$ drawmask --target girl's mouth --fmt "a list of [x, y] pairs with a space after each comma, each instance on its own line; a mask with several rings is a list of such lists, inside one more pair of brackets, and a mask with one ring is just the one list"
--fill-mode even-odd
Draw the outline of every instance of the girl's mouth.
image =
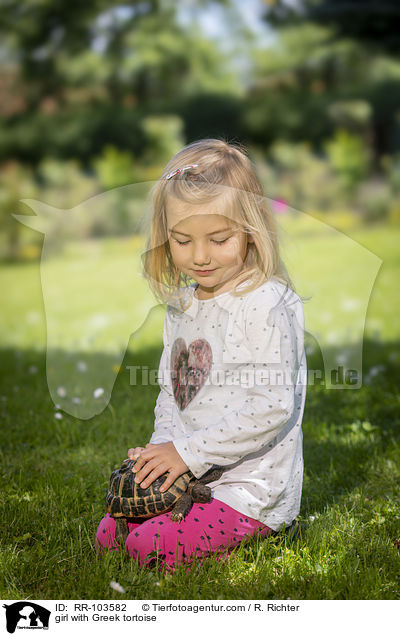
[[216, 270], [214, 269], [210, 270], [194, 270], [198, 275], [202, 276], [211, 274], [211, 273]]

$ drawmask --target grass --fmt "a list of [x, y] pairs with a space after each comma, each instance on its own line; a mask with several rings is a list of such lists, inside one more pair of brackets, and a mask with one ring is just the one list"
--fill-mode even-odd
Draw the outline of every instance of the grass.
[[[400, 347], [398, 323], [387, 308], [396, 306], [394, 283], [399, 272], [397, 249], [400, 231], [379, 228], [359, 233], [356, 239], [384, 260], [367, 316], [381, 324], [380, 334], [369, 333], [362, 343], [364, 382], [360, 390], [325, 390], [323, 386], [309, 385], [303, 424], [305, 471], [299, 537], [293, 539], [283, 534], [267, 539], [257, 538], [242, 546], [223, 564], [213, 557], [189, 574], [182, 565], [172, 576], [140, 568], [124, 554], [110, 553], [98, 558], [93, 545], [97, 525], [104, 512], [104, 496], [111, 470], [118, 466], [128, 447], [148, 441], [152, 429], [153, 411], [158, 391], [157, 386], [130, 386], [127, 365], [157, 367], [161, 351], [160, 334], [153, 336], [163, 317], [157, 314], [150, 331], [143, 330], [141, 337], [131, 340], [113, 390], [111, 402], [103, 412], [90, 420], [81, 420], [64, 413], [61, 421], [56, 419], [46, 379], [46, 364], [42, 321], [19, 321], [19, 345], [8, 330], [17, 316], [40, 315], [40, 290], [36, 264], [3, 268], [1, 275], [10, 289], [26, 288], [26, 294], [9, 293], [2, 328], [0, 411], [2, 422], [1, 474], [0, 597], [4, 599], [288, 599], [400, 599]], [[322, 368], [322, 355], [311, 336], [307, 336], [308, 368]], [[110, 589], [112, 579], [124, 587], [125, 595]], [[374, 301], [376, 296], [386, 299], [384, 307]], [[354, 295], [357, 289], [357, 276], [353, 274]], [[323, 250], [329, 249], [325, 237]], [[110, 353], [109, 365], [115, 364]]]

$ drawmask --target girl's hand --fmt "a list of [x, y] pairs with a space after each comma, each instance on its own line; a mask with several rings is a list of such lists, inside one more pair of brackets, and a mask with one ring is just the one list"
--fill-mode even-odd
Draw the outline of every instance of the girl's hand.
[[166, 491], [180, 475], [188, 471], [188, 467], [176, 450], [172, 442], [153, 444], [148, 443], [145, 449], [140, 454], [140, 456], [132, 470], [137, 473], [135, 478], [135, 482], [140, 484], [141, 488], [146, 488], [156, 479], [161, 475], [168, 472], [169, 474], [162, 487], [160, 487], [160, 492]]
[[141, 451], [145, 450], [144, 447], [137, 447], [133, 448], [130, 448], [128, 451], [128, 458], [134, 460], [136, 460], [140, 455]]

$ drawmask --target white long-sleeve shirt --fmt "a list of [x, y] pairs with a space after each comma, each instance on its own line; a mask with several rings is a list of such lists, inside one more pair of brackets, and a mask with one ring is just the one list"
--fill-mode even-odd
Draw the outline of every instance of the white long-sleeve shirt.
[[177, 451], [194, 475], [199, 477], [216, 465], [226, 468], [221, 478], [210, 483], [213, 497], [276, 530], [291, 523], [299, 513], [303, 475], [302, 432], [301, 427], [306, 395], [306, 360], [304, 348], [304, 315], [301, 299], [273, 277], [251, 292], [235, 298], [229, 291], [207, 300], [198, 300], [194, 294], [197, 284], [193, 284], [183, 290], [189, 307], [183, 310], [177, 301], [168, 303], [163, 332], [164, 347], [160, 362], [158, 379], [160, 390], [155, 409], [155, 429], [150, 442], [157, 443], [172, 441]]

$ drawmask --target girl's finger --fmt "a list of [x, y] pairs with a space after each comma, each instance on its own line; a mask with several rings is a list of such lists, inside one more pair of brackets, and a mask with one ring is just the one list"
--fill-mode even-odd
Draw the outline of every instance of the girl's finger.
[[137, 473], [145, 463], [151, 460], [154, 456], [154, 451], [150, 450], [148, 447], [147, 451], [145, 448], [141, 448], [140, 454], [136, 463], [132, 469], [134, 473]]
[[164, 492], [169, 489], [170, 486], [174, 483], [178, 476], [175, 472], [169, 472], [169, 474], [163, 485], [159, 488], [160, 492]]
[[[147, 476], [144, 481], [141, 482], [140, 485], [141, 488], [146, 488], [152, 484], [154, 480], [158, 478], [158, 477], [166, 472], [166, 468], [162, 466], [158, 466], [158, 467], [151, 471]], [[136, 482], [136, 477], [135, 480]]]
[[[158, 459], [152, 459], [154, 460], [149, 460], [140, 470], [136, 472], [135, 479], [134, 478], [135, 483], [141, 483], [147, 476], [151, 471], [157, 468], [160, 464], [160, 462], [156, 460]], [[141, 459], [140, 457], [137, 463], [136, 463], [134, 468], [136, 468], [136, 466], [140, 460]], [[164, 470], [165, 472], [165, 467]]]
[[134, 448], [130, 448], [128, 451], [128, 458], [133, 460], [138, 458], [142, 450], [144, 450], [144, 447], [136, 447]]
[[132, 471], [136, 473], [140, 471], [138, 470], [141, 470], [148, 460], [148, 458], [144, 457], [141, 453], [138, 457], [136, 462], [132, 469]]
[[141, 452], [145, 449], [142, 447], [138, 447], [134, 449], [134, 454], [133, 452], [132, 458], [133, 460], [137, 460], [140, 456]]

